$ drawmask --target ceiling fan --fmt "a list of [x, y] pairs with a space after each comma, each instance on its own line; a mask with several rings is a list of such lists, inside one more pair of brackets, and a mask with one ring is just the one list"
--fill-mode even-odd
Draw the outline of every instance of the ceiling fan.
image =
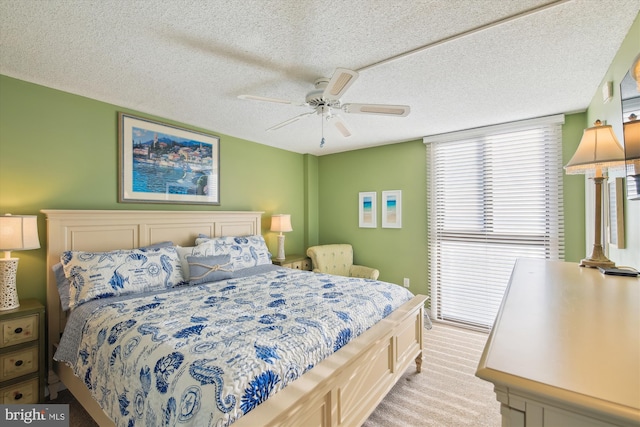
[[[288, 100], [251, 95], [239, 95], [238, 98], [243, 99], [311, 107], [312, 111], [301, 114], [268, 128], [267, 131], [276, 130], [309, 116], [316, 114], [331, 122], [344, 137], [348, 137], [352, 134], [345, 123], [335, 111], [341, 111], [348, 114], [369, 114], [401, 117], [408, 116], [411, 107], [404, 105], [376, 104], [348, 103], [342, 103], [340, 99], [358, 77], [358, 72], [343, 68], [337, 68], [330, 79], [325, 77], [317, 79], [314, 84], [316, 89], [307, 93], [303, 103]], [[320, 146], [324, 146], [324, 137], [323, 135]]]

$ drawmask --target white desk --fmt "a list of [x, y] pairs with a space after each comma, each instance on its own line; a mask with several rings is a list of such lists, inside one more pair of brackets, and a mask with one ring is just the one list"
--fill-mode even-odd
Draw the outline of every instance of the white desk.
[[495, 323], [486, 345], [476, 373], [478, 377], [493, 383], [497, 398], [502, 403], [503, 426], [563, 426], [640, 426], [640, 278], [605, 276], [596, 269], [580, 267], [576, 264], [528, 259], [519, 259], [516, 264]]

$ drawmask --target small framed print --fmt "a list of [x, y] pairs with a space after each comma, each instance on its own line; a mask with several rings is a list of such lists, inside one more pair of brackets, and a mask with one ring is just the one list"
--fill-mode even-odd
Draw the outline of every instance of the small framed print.
[[150, 203], [180, 203], [220, 205], [219, 173], [220, 155], [220, 139], [215, 136], [169, 125], [146, 119], [119, 113], [119, 179], [120, 183], [119, 202]]
[[402, 194], [401, 190], [382, 191], [382, 228], [402, 228]]
[[359, 192], [359, 228], [377, 228], [377, 217], [376, 213], [377, 203], [377, 192]]

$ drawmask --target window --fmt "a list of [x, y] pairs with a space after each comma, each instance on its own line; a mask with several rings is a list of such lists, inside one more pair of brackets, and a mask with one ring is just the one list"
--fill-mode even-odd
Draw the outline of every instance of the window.
[[424, 138], [427, 155], [427, 190], [429, 225], [429, 255], [428, 264], [431, 289], [431, 314], [435, 319], [463, 324], [487, 330], [492, 326], [506, 288], [515, 260], [520, 257], [552, 259], [560, 260], [564, 258], [564, 235], [562, 191], [562, 131], [563, 115]]

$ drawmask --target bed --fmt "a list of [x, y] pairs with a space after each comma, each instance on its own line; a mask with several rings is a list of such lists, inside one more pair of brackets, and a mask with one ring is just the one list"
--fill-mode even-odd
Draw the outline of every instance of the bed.
[[[418, 373], [421, 367], [423, 340], [423, 313], [426, 297], [418, 295], [409, 298], [374, 325], [361, 332], [311, 368], [293, 375], [287, 386], [239, 417], [234, 416], [210, 425], [226, 425], [233, 421], [233, 427], [263, 425], [320, 426], [361, 425], [414, 360]], [[115, 425], [112, 420], [92, 396], [91, 383], [77, 377], [72, 367], [53, 358], [68, 320], [68, 312], [62, 309], [53, 267], [67, 251], [105, 251], [134, 249], [168, 241], [180, 246], [193, 246], [197, 236], [253, 236], [261, 234], [262, 212], [188, 211], [90, 211], [44, 210], [47, 221], [47, 292], [49, 392], [53, 399], [62, 387], [68, 388], [99, 425]], [[325, 286], [342, 284], [311, 272], [287, 271], [275, 267], [256, 276], [265, 283], [303, 283], [304, 279], [324, 281]], [[143, 304], [135, 298], [95, 310], [112, 317], [114, 308], [128, 311], [130, 307], [155, 307], [162, 297], [146, 296], [152, 304]], [[218, 407], [232, 406], [214, 382], [200, 376], [200, 385], [213, 389]], [[270, 364], [280, 356], [256, 342], [256, 351]], [[187, 287], [188, 292], [212, 292], [211, 284], [206, 283], [195, 287]], [[170, 423], [188, 425], [189, 418], [178, 420], [175, 415], [165, 419]], [[167, 403], [166, 407], [178, 413], [185, 408], [178, 402], [173, 402], [173, 407]], [[272, 314], [277, 317], [281, 311], [276, 298]], [[133, 402], [134, 390], [129, 390], [124, 403]], [[217, 301], [193, 294], [197, 301]], [[195, 334], [201, 331], [178, 326]], [[133, 414], [134, 403], [126, 409]], [[138, 425], [144, 425], [144, 418], [139, 418]], [[342, 318], [350, 316], [336, 310]], [[206, 328], [202, 321], [196, 327]]]

